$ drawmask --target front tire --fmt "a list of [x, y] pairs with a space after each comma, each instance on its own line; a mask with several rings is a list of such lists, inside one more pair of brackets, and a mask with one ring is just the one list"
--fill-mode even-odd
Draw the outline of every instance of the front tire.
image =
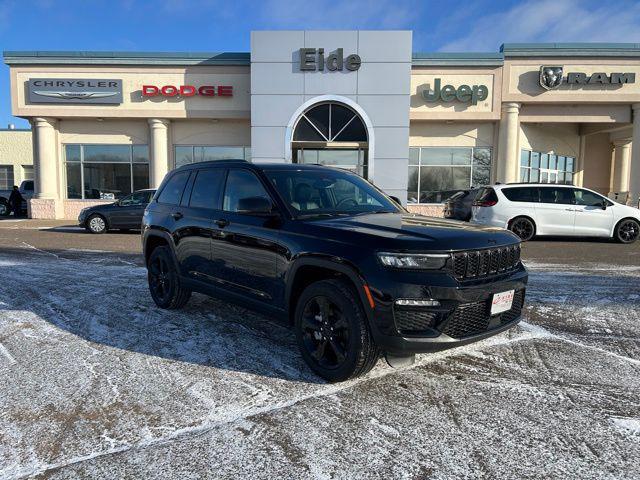
[[640, 222], [634, 219], [624, 219], [617, 224], [614, 234], [614, 237], [618, 242], [626, 244], [634, 243], [638, 239], [640, 235]]
[[87, 220], [87, 229], [90, 233], [95, 234], [103, 234], [108, 230], [107, 223], [104, 217], [98, 214], [92, 214]]
[[295, 312], [295, 334], [302, 356], [313, 371], [323, 378], [331, 382], [338, 382], [357, 377], [370, 371], [380, 357], [380, 352], [373, 340], [367, 322], [365, 313], [357, 294], [348, 282], [336, 279], [315, 282], [306, 288], [298, 300]]
[[169, 247], [163, 246], [159, 246], [152, 251], [147, 264], [149, 289], [152, 297], [157, 306], [164, 309], [180, 309], [187, 303], [191, 295], [191, 291], [185, 288], [181, 285], [179, 275], [174, 263], [172, 255]]
[[528, 241], [532, 239], [535, 235], [535, 225], [532, 220], [526, 217], [515, 217], [509, 226], [509, 230], [516, 234], [523, 241]]

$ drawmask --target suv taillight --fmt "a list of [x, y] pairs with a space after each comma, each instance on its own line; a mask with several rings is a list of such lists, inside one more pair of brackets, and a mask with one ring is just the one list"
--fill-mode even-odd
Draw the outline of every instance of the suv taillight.
[[474, 201], [473, 206], [486, 207], [490, 207], [496, 205], [498, 202], [494, 200], [478, 200]]

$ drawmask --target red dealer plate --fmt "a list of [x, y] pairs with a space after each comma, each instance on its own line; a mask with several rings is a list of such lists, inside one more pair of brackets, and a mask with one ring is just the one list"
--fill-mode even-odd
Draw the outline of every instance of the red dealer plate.
[[508, 291], [494, 294], [493, 296], [491, 310], [491, 315], [495, 315], [509, 310], [511, 309], [514, 297], [514, 290], [510, 290]]

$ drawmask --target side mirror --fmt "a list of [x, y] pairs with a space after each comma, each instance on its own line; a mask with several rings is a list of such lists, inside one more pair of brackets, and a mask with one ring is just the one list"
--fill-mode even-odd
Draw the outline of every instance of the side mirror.
[[391, 196], [390, 194], [389, 198], [390, 198], [399, 205], [401, 206], [402, 205], [400, 199], [398, 197], [394, 196]]
[[273, 205], [271, 201], [264, 197], [249, 197], [240, 199], [239, 198], [237, 211], [238, 213], [263, 216], [269, 216], [273, 215]]
[[605, 200], [603, 200], [601, 204], [601, 206], [602, 210], [606, 210], [607, 208], [607, 201]]

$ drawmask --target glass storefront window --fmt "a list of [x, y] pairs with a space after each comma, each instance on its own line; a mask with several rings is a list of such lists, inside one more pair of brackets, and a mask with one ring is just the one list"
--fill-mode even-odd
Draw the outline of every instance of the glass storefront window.
[[537, 152], [525, 150], [521, 150], [521, 158], [520, 181], [524, 182], [539, 183], [548, 183], [569, 184], [573, 184], [573, 178], [575, 159], [574, 157]]
[[127, 163], [131, 162], [131, 146], [127, 145], [82, 145], [83, 153], [83, 162], [118, 163]]
[[460, 190], [467, 190], [473, 186], [485, 185], [490, 183], [491, 171], [491, 148], [468, 148], [456, 147], [452, 148], [440, 147], [426, 147], [422, 148], [409, 148], [408, 203], [441, 203]]
[[65, 148], [66, 176], [67, 184], [67, 199], [117, 199], [129, 194], [133, 191], [149, 187], [149, 150], [147, 145], [75, 145], [67, 144]]
[[175, 168], [188, 164], [205, 161], [210, 161], [230, 159], [241, 159], [250, 160], [251, 156], [251, 152], [250, 147], [236, 146], [207, 146], [186, 145], [182, 146], [175, 146]]

